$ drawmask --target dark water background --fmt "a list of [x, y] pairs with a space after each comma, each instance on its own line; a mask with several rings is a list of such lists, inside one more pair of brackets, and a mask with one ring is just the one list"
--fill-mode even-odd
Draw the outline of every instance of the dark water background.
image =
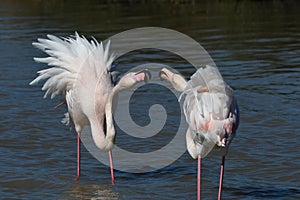
[[[41, 56], [41, 52], [32, 47], [31, 42], [49, 33], [64, 36], [72, 34], [77, 31], [87, 36], [93, 36], [99, 40], [104, 40], [110, 36], [129, 29], [148, 26], [164, 27], [176, 30], [188, 35], [200, 43], [211, 55], [226, 81], [235, 88], [241, 111], [241, 124], [237, 135], [231, 146], [226, 164], [223, 197], [227, 199], [300, 199], [300, 153], [299, 149], [300, 77], [300, 3], [296, 1], [205, 1], [190, 3], [175, 1], [171, 3], [136, 3], [124, 1], [120, 3], [99, 3], [99, 1], [12, 1], [0, 1], [0, 112], [0, 199], [196, 199], [196, 162], [186, 153], [177, 161], [164, 169], [144, 174], [133, 174], [116, 171], [116, 185], [112, 187], [110, 183], [109, 169], [94, 158], [84, 149], [82, 155], [82, 176], [78, 184], [73, 181], [76, 171], [76, 133], [60, 123], [65, 110], [52, 108], [60, 102], [60, 98], [42, 100], [43, 94], [38, 86], [27, 85], [44, 66], [33, 62], [32, 57]], [[146, 61], [167, 63], [188, 77], [195, 71], [188, 63], [168, 53], [137, 51], [119, 59], [125, 69]], [[212, 153], [203, 162], [203, 173], [202, 195], [204, 199], [216, 199], [220, 158]], [[141, 125], [148, 120], [142, 101], [135, 101], [141, 110], [132, 115]], [[177, 122], [176, 106], [171, 104], [171, 122], [162, 131], [172, 132], [172, 121]], [[177, 102], [162, 91], [157, 94], [171, 102]], [[143, 145], [147, 151], [148, 145], [146, 141]]]

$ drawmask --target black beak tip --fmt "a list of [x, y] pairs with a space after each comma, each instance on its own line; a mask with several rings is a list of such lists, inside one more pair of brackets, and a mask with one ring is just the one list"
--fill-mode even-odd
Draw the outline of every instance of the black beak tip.
[[168, 75], [164, 72], [162, 71], [161, 71], [159, 73], [160, 80], [163, 81], [165, 80], [161, 77], [166, 76]]
[[145, 78], [144, 79], [145, 83], [148, 83], [151, 79], [151, 74], [149, 70], [147, 69], [144, 70]]

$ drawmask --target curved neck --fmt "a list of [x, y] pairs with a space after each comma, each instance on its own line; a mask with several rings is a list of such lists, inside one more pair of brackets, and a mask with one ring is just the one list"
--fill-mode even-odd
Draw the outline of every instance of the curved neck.
[[[113, 99], [115, 95], [119, 92], [119, 88], [117, 84], [112, 90], [108, 96], [106, 102], [104, 110], [104, 115], [101, 111], [101, 116], [96, 113], [96, 117], [95, 119], [90, 121], [92, 130], [92, 136], [95, 143], [97, 147], [104, 151], [109, 151], [113, 148], [115, 135], [115, 130], [113, 120], [113, 112], [112, 108], [113, 104]], [[105, 132], [105, 128], [106, 130], [106, 135]]]

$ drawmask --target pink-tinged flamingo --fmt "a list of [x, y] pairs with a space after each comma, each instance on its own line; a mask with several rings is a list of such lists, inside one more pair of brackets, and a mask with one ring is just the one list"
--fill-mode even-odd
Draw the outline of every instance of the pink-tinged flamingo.
[[233, 95], [233, 91], [225, 82], [219, 73], [217, 68], [207, 65], [204, 67], [198, 69], [188, 82], [181, 76], [165, 68], [160, 71], [160, 75], [161, 79], [170, 82], [176, 90], [186, 95], [183, 106], [185, 116], [189, 126], [186, 135], [186, 139], [187, 149], [192, 158], [198, 158], [197, 199], [200, 200], [200, 196], [201, 160], [211, 151], [215, 145], [219, 146], [223, 151], [222, 162], [220, 171], [220, 175], [218, 195], [218, 200], [221, 199], [224, 170], [225, 158], [229, 145], [235, 135], [239, 122], [239, 112], [237, 102]]
[[148, 70], [136, 72], [130, 72], [123, 76], [117, 84], [114, 80], [114, 76], [115, 72], [111, 66], [114, 59], [113, 55], [109, 55], [109, 41], [105, 48], [102, 43], [98, 43], [95, 39], [88, 42], [86, 38], [75, 33], [74, 37], [61, 38], [51, 35], [47, 35], [48, 39], [39, 39], [32, 44], [46, 53], [50, 57], [33, 59], [38, 62], [46, 63], [51, 67], [38, 72], [38, 77], [33, 80], [30, 85], [38, 83], [41, 80], [46, 80], [41, 90], [46, 90], [44, 97], [45, 99], [49, 93], [53, 99], [57, 94], [62, 94], [67, 105], [68, 111], [64, 120], [66, 124], [69, 124], [70, 118], [73, 122], [77, 133], [77, 172], [76, 181], [80, 176], [80, 134], [84, 126], [90, 125], [93, 139], [97, 147], [106, 152], [109, 152], [109, 156], [112, 184], [114, 184], [114, 179], [112, 157], [111, 151], [114, 145], [115, 131], [113, 121], [113, 115], [112, 104], [114, 96], [120, 91], [132, 87], [137, 83], [143, 81], [147, 81], [150, 77]]

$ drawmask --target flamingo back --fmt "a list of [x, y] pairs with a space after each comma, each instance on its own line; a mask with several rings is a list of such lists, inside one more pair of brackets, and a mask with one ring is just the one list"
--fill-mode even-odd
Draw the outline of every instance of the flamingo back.
[[198, 69], [188, 82], [184, 92], [186, 95], [183, 107], [187, 122], [195, 144], [197, 153], [204, 157], [209, 153], [216, 144], [224, 147], [230, 143], [226, 140], [229, 138], [232, 139], [231, 134], [234, 132], [232, 128], [234, 123], [236, 122], [236, 117], [237, 113], [234, 113], [234, 105], [233, 91], [225, 82], [216, 67], [208, 66]]

